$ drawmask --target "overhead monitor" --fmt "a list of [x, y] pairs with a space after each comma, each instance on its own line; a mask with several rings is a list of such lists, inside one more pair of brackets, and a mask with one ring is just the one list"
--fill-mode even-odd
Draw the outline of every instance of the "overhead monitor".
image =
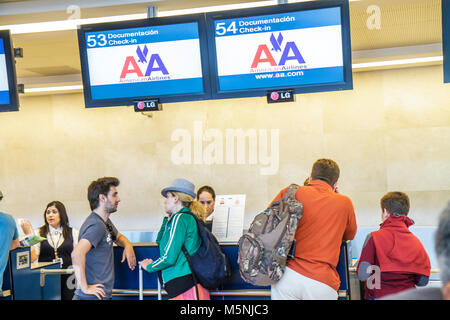
[[450, 0], [442, 0], [442, 34], [443, 48], [444, 70], [444, 83], [450, 83]]
[[261, 96], [266, 95], [268, 90], [285, 88], [294, 89], [294, 93], [301, 93], [352, 89], [351, 49], [350, 40], [349, 9], [348, 0], [331, 0], [280, 5], [235, 11], [216, 12], [207, 14], [207, 25], [212, 77], [212, 98], [223, 98]]
[[15, 61], [13, 52], [13, 48], [9, 30], [0, 30], [0, 112], [5, 111], [17, 111], [19, 107], [19, 102], [18, 98], [16, 74], [15, 69]]
[[85, 107], [98, 107], [131, 105], [138, 100], [158, 98], [161, 103], [170, 102], [209, 99], [210, 95], [205, 24], [204, 15], [186, 15], [188, 16], [144, 19], [134, 21], [87, 25], [79, 26], [78, 35], [82, 72], [85, 102]]

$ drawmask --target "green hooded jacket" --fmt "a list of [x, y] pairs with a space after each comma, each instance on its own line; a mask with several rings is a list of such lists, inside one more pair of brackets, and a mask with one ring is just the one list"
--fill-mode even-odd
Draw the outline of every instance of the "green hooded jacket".
[[192, 273], [190, 269], [186, 258], [182, 250], [183, 243], [190, 256], [196, 253], [201, 244], [201, 239], [198, 233], [197, 224], [194, 217], [189, 214], [183, 214], [190, 211], [189, 208], [185, 207], [179, 211], [164, 219], [156, 240], [160, 250], [160, 258], [147, 265], [147, 272], [162, 271], [162, 276], [164, 283], [176, 278], [187, 275]]

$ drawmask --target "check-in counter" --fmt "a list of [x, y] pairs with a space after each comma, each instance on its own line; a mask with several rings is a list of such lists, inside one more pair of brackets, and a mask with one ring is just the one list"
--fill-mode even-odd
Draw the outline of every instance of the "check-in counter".
[[[232, 268], [232, 275], [229, 281], [216, 290], [210, 291], [211, 299], [216, 300], [259, 300], [270, 299], [270, 287], [257, 287], [245, 282], [240, 276], [237, 260], [238, 254], [238, 247], [237, 243], [221, 243], [222, 250], [229, 260]], [[127, 262], [121, 263], [123, 251], [123, 248], [115, 246], [114, 251], [115, 275], [115, 283], [113, 293], [113, 300], [124, 299], [138, 299], [139, 295], [139, 269], [137, 266], [133, 272], [129, 268]], [[349, 279], [347, 242], [343, 242], [341, 247], [339, 262], [337, 268], [341, 281], [341, 285], [339, 291], [339, 299], [350, 299], [350, 290]], [[143, 270], [142, 277], [143, 299], [158, 299], [158, 280], [157, 273], [149, 273]], [[158, 248], [155, 242], [133, 243], [136, 256], [138, 261], [148, 258], [155, 260], [160, 257]], [[162, 288], [161, 293], [161, 299], [168, 299], [165, 292]]]
[[16, 249], [10, 252], [9, 260], [3, 275], [3, 290], [1, 299], [12, 300], [59, 300], [61, 292], [60, 276], [59, 274], [46, 278], [44, 272], [53, 270], [57, 270], [61, 268], [59, 262], [37, 263], [31, 263], [30, 247]]
[[[30, 264], [30, 248], [20, 248], [11, 252], [9, 261], [4, 274], [3, 295], [0, 299], [29, 300], [60, 300], [60, 274], [72, 272], [74, 270], [61, 270], [59, 262]], [[240, 276], [237, 260], [238, 254], [238, 243], [222, 243], [221, 248], [230, 261], [232, 272], [231, 278], [218, 289], [210, 291], [211, 299], [216, 300], [265, 300], [270, 299], [270, 287], [257, 287], [245, 282]], [[114, 245], [115, 282], [112, 296], [114, 300], [135, 300], [139, 298], [139, 270], [137, 266], [133, 272], [129, 268], [127, 262], [121, 263], [123, 248]], [[341, 285], [339, 289], [339, 299], [351, 299], [349, 276], [348, 256], [347, 242], [342, 242], [337, 270], [341, 280]], [[141, 270], [142, 282], [142, 300], [168, 299], [164, 289], [158, 289], [158, 280], [157, 273], [149, 273]], [[159, 250], [155, 242], [133, 243], [137, 261], [149, 258], [156, 260], [159, 256]]]

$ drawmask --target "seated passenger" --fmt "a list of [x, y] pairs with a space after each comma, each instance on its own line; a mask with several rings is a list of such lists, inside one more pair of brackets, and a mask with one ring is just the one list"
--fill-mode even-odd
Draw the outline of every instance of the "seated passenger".
[[440, 287], [428, 286], [425, 288], [415, 288], [391, 295], [386, 296], [381, 299], [386, 300], [450, 300], [450, 201], [440, 216], [437, 230], [435, 234], [435, 249], [440, 270], [440, 281], [442, 285]]
[[197, 201], [199, 202], [205, 207], [206, 211], [206, 219], [205, 223], [211, 232], [212, 230], [212, 226], [213, 220], [211, 216], [213, 214], [214, 210], [216, 196], [215, 192], [213, 188], [209, 186], [203, 186], [197, 190]]
[[403, 192], [388, 192], [380, 201], [382, 213], [382, 223], [379, 230], [369, 234], [365, 241], [357, 268], [357, 274], [360, 281], [365, 281], [365, 299], [378, 299], [384, 296], [420, 286], [425, 286], [428, 282], [430, 274], [430, 261], [428, 255], [419, 239], [410, 232], [408, 228], [415, 223], [408, 216], [410, 206], [409, 197]]

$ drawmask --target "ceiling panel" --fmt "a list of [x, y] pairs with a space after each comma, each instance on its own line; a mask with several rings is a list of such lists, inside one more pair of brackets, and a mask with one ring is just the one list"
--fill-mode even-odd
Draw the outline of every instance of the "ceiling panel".
[[[352, 2], [350, 8], [352, 51], [427, 44], [441, 42], [442, 40], [442, 33], [441, 0], [425, 0], [419, 1], [415, 0], [401, 1], [389, 0], [391, 1], [370, 1]], [[373, 10], [368, 10], [369, 6], [375, 5], [379, 7], [379, 27], [372, 19], [376, 19], [377, 9]]]
[[[441, 43], [442, 36], [441, 27], [441, 0], [366, 0], [368, 1], [350, 1], [351, 37], [353, 51]], [[76, 30], [71, 31], [64, 31], [28, 34], [17, 34], [13, 35], [14, 46], [24, 48], [24, 57], [17, 60], [18, 77], [32, 77], [53, 76], [65, 74], [80, 73], [80, 65]], [[244, 1], [234, 0], [192, 0], [188, 1], [170, 0], [163, 0], [156, 3], [136, 3], [121, 5], [81, 9], [81, 18], [139, 13], [145, 12], [148, 5], [157, 5], [159, 11], [247, 2], [255, 2], [255, 0]], [[37, 14], [25, 14], [9, 16], [0, 16], [0, 26], [5, 24], [67, 19], [67, 13], [63, 11]], [[379, 11], [379, 28], [370, 27], [370, 23], [374, 17], [374, 11], [367, 10], [374, 7]], [[11, 1], [0, 0], [0, 4]], [[35, 1], [31, 0], [24, 3], [25, 5]], [[34, 0], [38, 2], [44, 0]]]

